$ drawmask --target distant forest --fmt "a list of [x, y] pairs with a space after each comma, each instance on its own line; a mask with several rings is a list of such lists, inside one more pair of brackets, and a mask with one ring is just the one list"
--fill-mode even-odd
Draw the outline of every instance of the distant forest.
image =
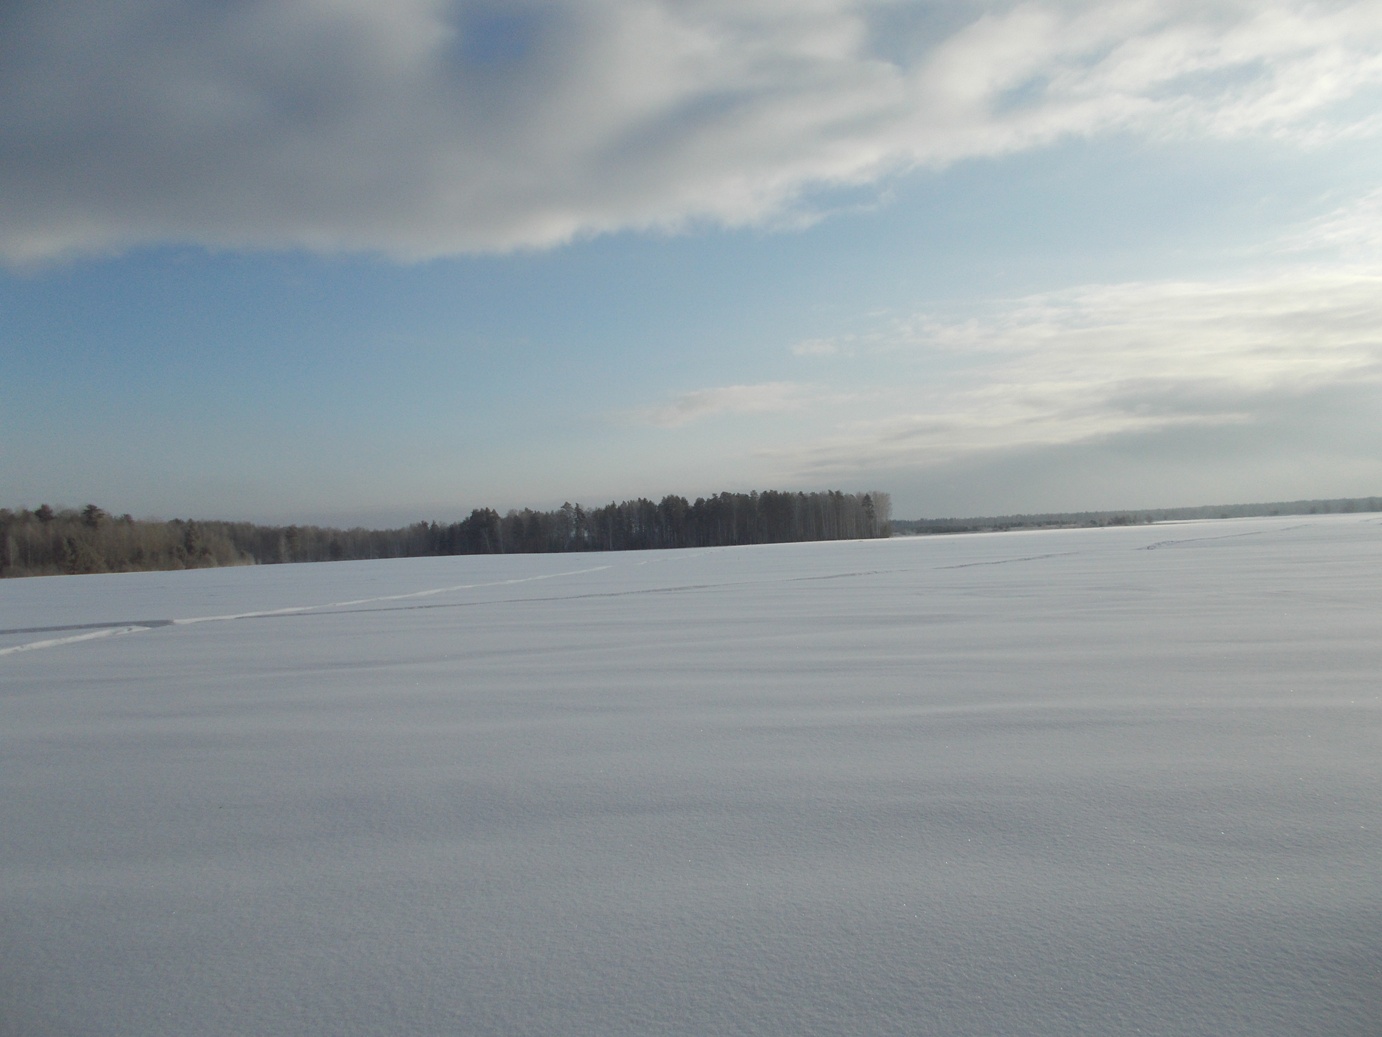
[[1286, 515], [1326, 514], [1382, 511], [1382, 497], [1361, 497], [1355, 498], [1321, 499], [1246, 504], [1216, 505], [1136, 510], [1022, 514], [984, 517], [892, 520], [892, 532], [907, 535], [919, 535], [1013, 530], [1018, 529], [1137, 525], [1158, 522]]
[[768, 492], [724, 493], [690, 502], [680, 496], [667, 496], [657, 503], [643, 498], [591, 509], [567, 503], [555, 511], [512, 510], [502, 516], [490, 508], [475, 509], [465, 520], [445, 525], [427, 521], [392, 530], [338, 529], [306, 525], [268, 526], [242, 522], [175, 520], [138, 520], [127, 514], [114, 517], [93, 503], [77, 509], [0, 509], [0, 577], [183, 569], [236, 565], [476, 554], [606, 551], [738, 545], [889, 537], [891, 503], [888, 493]]

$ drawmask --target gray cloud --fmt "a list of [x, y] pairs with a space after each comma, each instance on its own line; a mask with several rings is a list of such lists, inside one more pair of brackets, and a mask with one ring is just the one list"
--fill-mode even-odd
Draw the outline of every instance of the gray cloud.
[[1223, 426], [1190, 424], [1067, 444], [1022, 446], [930, 467], [904, 466], [874, 470], [869, 479], [889, 485], [898, 516], [970, 515], [1087, 509], [1135, 508], [1368, 495], [1382, 485], [1381, 401], [1374, 386], [1337, 385], [1274, 400], [1256, 411], [1252, 422]]
[[1270, 135], [1302, 140], [1378, 131], [1376, 120], [1344, 114], [1382, 83], [1382, 11], [1374, 4], [1108, 2], [954, 3], [923, 6], [880, 0], [556, 0], [542, 3], [399, 0], [387, 5], [357, 0], [115, 0], [95, 5], [66, 0], [11, 0], [0, 11], [0, 255], [16, 263], [170, 240], [229, 247], [380, 251], [403, 258], [559, 244], [573, 237], [624, 228], [676, 229], [699, 219], [737, 226], [787, 217], [813, 185], [866, 184], [898, 170], [1040, 146], [1063, 136], [1117, 129], [1152, 134]]

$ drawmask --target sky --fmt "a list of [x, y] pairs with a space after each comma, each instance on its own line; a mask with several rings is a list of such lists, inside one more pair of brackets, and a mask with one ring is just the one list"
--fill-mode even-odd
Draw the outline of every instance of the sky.
[[889, 491], [897, 518], [1188, 505], [1382, 494], [1382, 5], [1371, 2], [768, 0], [106, 0], [11, 0], [0, 7], [0, 507], [98, 504], [115, 514], [381, 526], [515, 508], [757, 489]]

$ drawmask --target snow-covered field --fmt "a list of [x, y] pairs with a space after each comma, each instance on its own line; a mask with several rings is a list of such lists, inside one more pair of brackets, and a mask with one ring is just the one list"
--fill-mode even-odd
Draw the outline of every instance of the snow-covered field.
[[1366, 514], [660, 553], [435, 559], [0, 582], [0, 1035], [427, 1035], [464, 1034], [1375, 1035], [1382, 1031], [1382, 518]]

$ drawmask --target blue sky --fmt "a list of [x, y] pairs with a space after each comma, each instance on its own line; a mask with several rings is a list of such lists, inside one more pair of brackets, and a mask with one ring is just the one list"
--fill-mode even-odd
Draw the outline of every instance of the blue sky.
[[1382, 482], [1382, 10], [1370, 3], [921, 3], [898, 0], [592, 0], [533, 3], [332, 0], [220, 3], [113, 0], [98, 9], [59, 0], [0, 9], [0, 505], [97, 503], [139, 515], [385, 525], [470, 511], [753, 488], [890, 490], [898, 517], [1126, 507], [1377, 494]]

